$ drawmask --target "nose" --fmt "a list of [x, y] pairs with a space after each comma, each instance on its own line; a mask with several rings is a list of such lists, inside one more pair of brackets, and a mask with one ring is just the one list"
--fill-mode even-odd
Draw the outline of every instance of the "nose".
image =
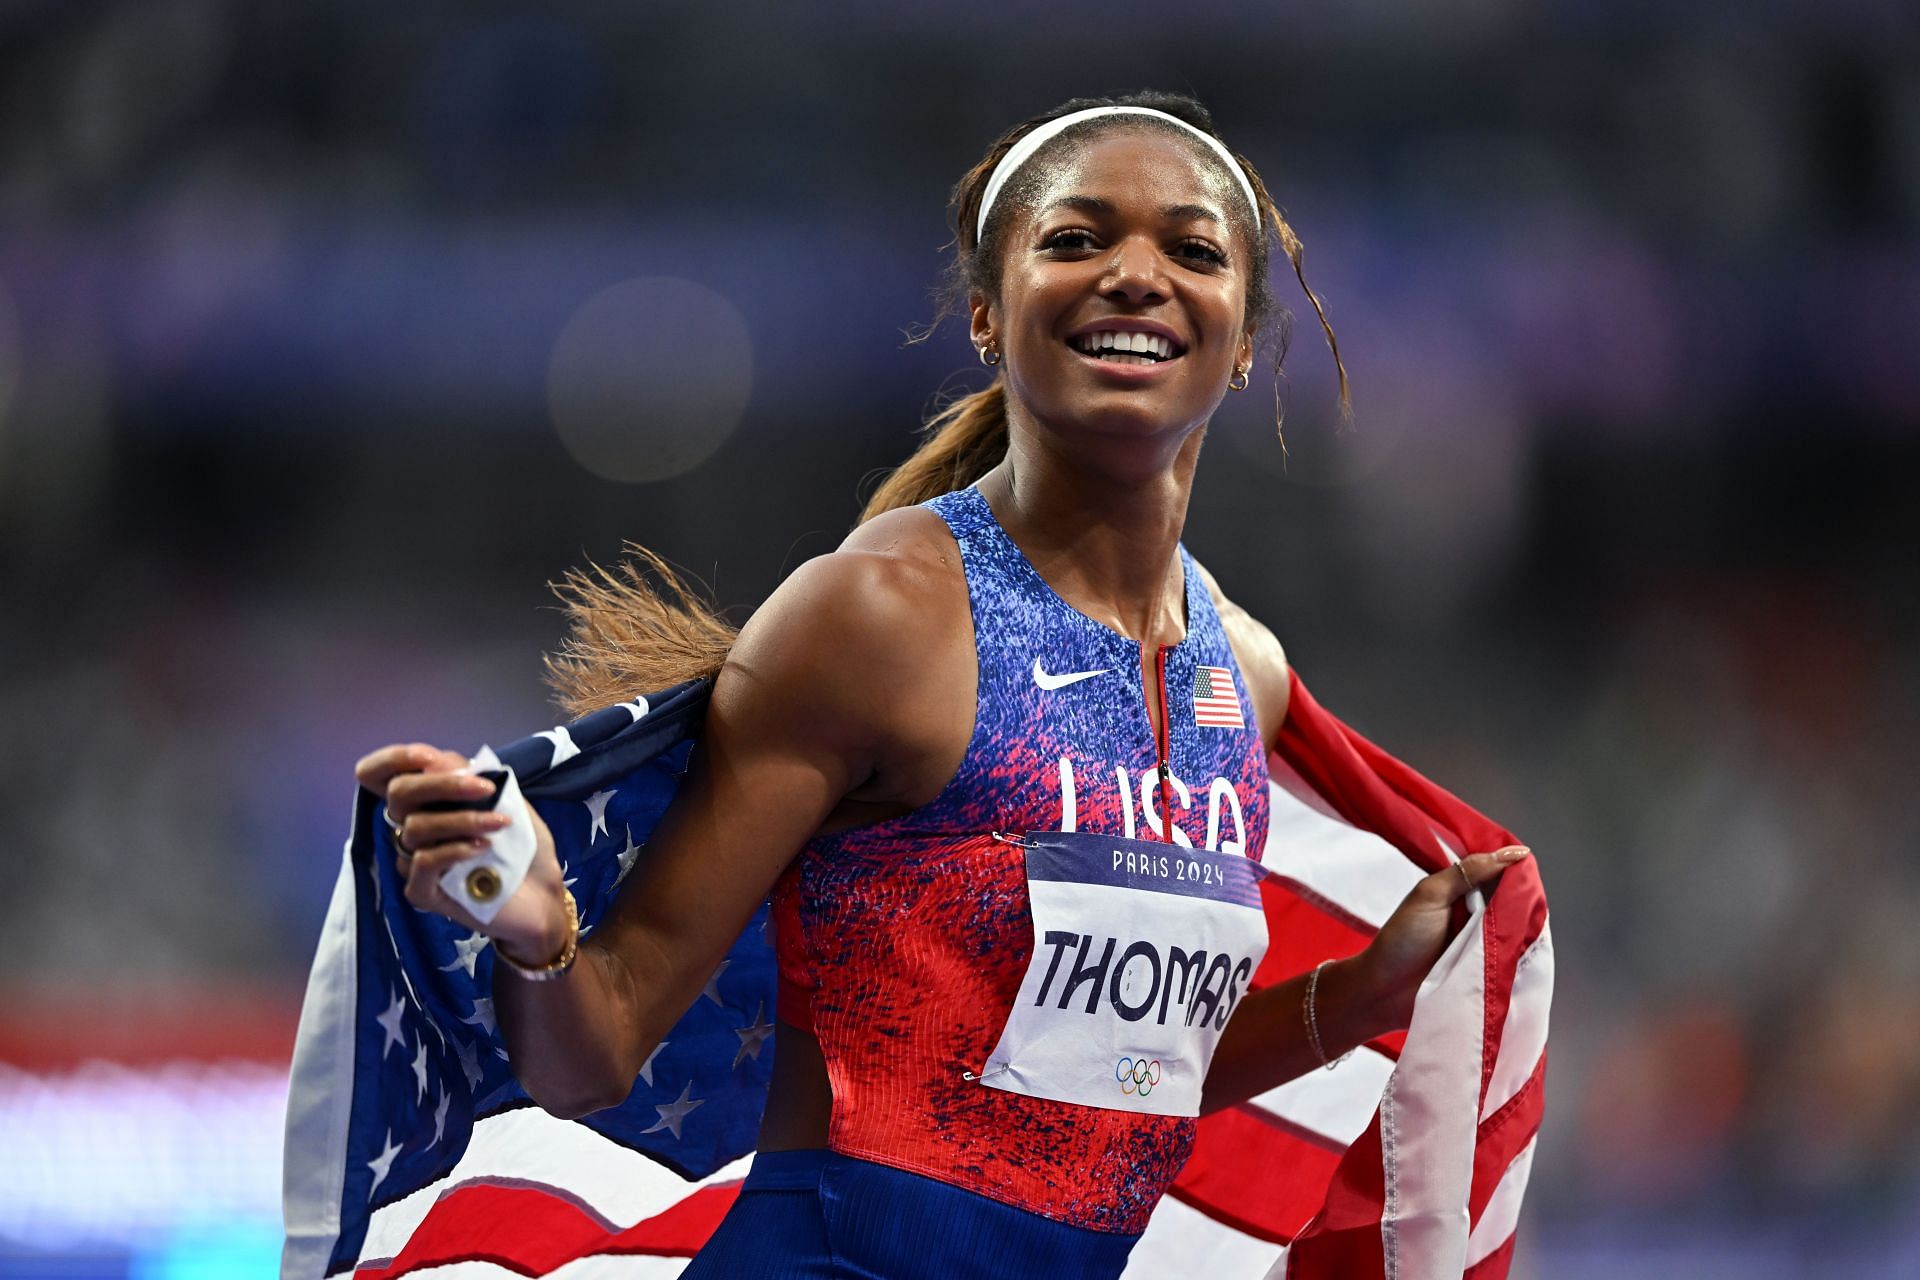
[[1157, 246], [1144, 236], [1126, 236], [1115, 245], [1100, 284], [1101, 293], [1111, 300], [1137, 306], [1168, 297], [1168, 284], [1164, 272], [1165, 264]]

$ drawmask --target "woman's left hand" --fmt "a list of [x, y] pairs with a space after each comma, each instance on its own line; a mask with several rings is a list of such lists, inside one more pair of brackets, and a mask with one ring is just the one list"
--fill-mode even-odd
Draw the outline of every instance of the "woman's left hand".
[[1525, 846], [1511, 846], [1494, 852], [1472, 855], [1420, 880], [1356, 959], [1360, 989], [1369, 993], [1367, 1000], [1378, 1012], [1378, 1019], [1397, 1030], [1409, 1026], [1418, 988], [1450, 940], [1452, 907], [1470, 890], [1492, 885], [1506, 868], [1531, 854]]

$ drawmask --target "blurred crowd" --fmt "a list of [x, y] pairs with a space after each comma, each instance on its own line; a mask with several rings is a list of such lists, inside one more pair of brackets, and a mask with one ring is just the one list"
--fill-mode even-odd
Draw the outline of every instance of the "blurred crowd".
[[1037, 3], [954, 11], [890, 5], [690, 7], [200, 0], [32, 0], [0, 7], [0, 800], [8, 829], [0, 910], [0, 1046], [12, 991], [60, 992], [77, 1017], [136, 992], [247, 985], [292, 1019], [347, 825], [354, 757], [398, 737], [470, 749], [551, 724], [538, 661], [561, 630], [542, 583], [635, 538], [695, 572], [741, 618], [799, 560], [830, 550], [939, 394], [977, 381], [957, 324], [907, 344], [934, 316], [946, 190], [1005, 125], [1072, 95], [1153, 86], [1196, 91], [1288, 209], [1354, 379], [1355, 424], [1338, 424], [1328, 351], [1305, 322], [1284, 363], [1284, 454], [1266, 379], [1222, 409], [1202, 460], [1186, 542], [1229, 592], [1274, 628], [1323, 703], [1530, 840], [1547, 876], [1559, 959], [1549, 1103], [1520, 1264], [1543, 1276], [1897, 1274], [1920, 1261], [1920, 737], [1920, 484], [1920, 21], [1901, 3], [1344, 5], [1322, 10], [1190, 0], [1172, 27], [1159, 6], [1116, 0], [1093, 25]]

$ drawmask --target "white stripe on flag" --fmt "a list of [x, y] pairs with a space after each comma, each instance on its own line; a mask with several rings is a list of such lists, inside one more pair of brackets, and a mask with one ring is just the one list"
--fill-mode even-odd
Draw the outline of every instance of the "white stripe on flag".
[[1381, 1224], [1386, 1280], [1460, 1280], [1468, 1238], [1468, 1202], [1476, 1144], [1477, 1110], [1484, 1049], [1486, 911], [1476, 910], [1421, 984], [1401, 1057], [1383, 1095], [1380, 1111], [1385, 1201]]
[[1537, 1136], [1511, 1162], [1493, 1191], [1479, 1221], [1474, 1227], [1468, 1242], [1466, 1266], [1471, 1267], [1495, 1251], [1511, 1237], [1516, 1228], [1530, 1174], [1530, 1167], [1537, 1144]]
[[1334, 815], [1301, 776], [1276, 755], [1270, 755], [1270, 812], [1267, 842], [1260, 858], [1265, 867], [1376, 930], [1387, 919], [1424, 873], [1389, 842]]
[[1209, 1217], [1171, 1196], [1164, 1197], [1154, 1210], [1145, 1233], [1131, 1252], [1122, 1280], [1162, 1280], [1176, 1276], [1205, 1276], [1209, 1280], [1258, 1280], [1268, 1274], [1280, 1246], [1246, 1234]]
[[665, 1210], [704, 1184], [743, 1178], [751, 1159], [745, 1156], [698, 1183], [686, 1182], [658, 1163], [605, 1138], [582, 1125], [556, 1118], [536, 1107], [524, 1107], [480, 1120], [469, 1147], [448, 1177], [374, 1213], [361, 1257], [389, 1259], [398, 1253], [443, 1192], [462, 1181], [530, 1182], [557, 1188], [614, 1227], [622, 1229]]
[[1543, 925], [1541, 933], [1518, 960], [1499, 1050], [1480, 1117], [1483, 1121], [1515, 1096], [1532, 1076], [1547, 1043], [1549, 1014], [1554, 984], [1554, 957], [1549, 926]]
[[[672, 1280], [681, 1275], [689, 1264], [690, 1259], [637, 1255], [616, 1255], [598, 1254], [575, 1259], [545, 1274], [548, 1280]], [[495, 1263], [483, 1261], [462, 1261], [408, 1272], [407, 1280], [525, 1280], [521, 1272]]]
[[[548, 1273], [547, 1280], [670, 1280], [681, 1275], [689, 1264], [690, 1259], [637, 1255], [599, 1255], [575, 1260]], [[516, 1272], [504, 1272], [500, 1279], [523, 1280]], [[434, 1280], [439, 1280], [440, 1272], [430, 1273]]]
[[1393, 1059], [1363, 1046], [1330, 1069], [1322, 1067], [1254, 1097], [1246, 1104], [1345, 1147], [1366, 1131], [1394, 1067]]
[[281, 1267], [282, 1280], [320, 1280], [339, 1235], [353, 1079], [357, 975], [355, 890], [350, 841], [346, 847], [316, 951], [301, 1012], [289, 1081], [282, 1196], [285, 1231]]

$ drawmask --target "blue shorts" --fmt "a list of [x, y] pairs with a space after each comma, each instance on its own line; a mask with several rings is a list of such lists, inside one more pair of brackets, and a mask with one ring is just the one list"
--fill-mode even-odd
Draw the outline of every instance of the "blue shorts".
[[709, 1242], [683, 1273], [682, 1280], [991, 1280], [1012, 1276], [1051, 1276], [1106, 1280], [1120, 1275], [1137, 1238], [1071, 1226], [917, 1174], [822, 1150], [758, 1153], [735, 1203]]

